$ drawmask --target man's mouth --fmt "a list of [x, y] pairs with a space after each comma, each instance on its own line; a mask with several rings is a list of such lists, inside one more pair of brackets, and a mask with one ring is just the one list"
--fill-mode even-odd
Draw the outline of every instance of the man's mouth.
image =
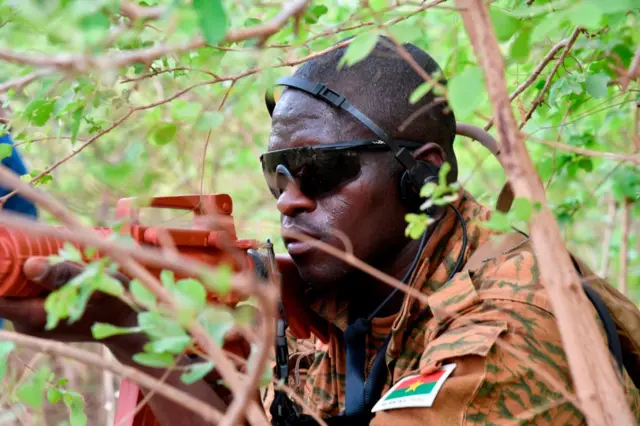
[[304, 254], [312, 249], [316, 248], [310, 241], [321, 239], [317, 235], [305, 229], [296, 227], [282, 229], [283, 241], [289, 254], [292, 256], [298, 256]]

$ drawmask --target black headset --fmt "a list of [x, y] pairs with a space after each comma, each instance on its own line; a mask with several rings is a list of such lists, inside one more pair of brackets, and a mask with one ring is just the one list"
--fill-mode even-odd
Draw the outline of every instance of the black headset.
[[[406, 148], [402, 147], [381, 128], [349, 102], [344, 96], [321, 83], [309, 81], [293, 77], [283, 77], [278, 79], [276, 85], [291, 87], [302, 91], [346, 111], [372, 131], [377, 137], [389, 147], [397, 160], [405, 170], [400, 181], [400, 194], [403, 203], [412, 211], [418, 211], [421, 202], [420, 197], [420, 189], [428, 182], [438, 183], [439, 167], [425, 161], [415, 159]], [[269, 91], [264, 98], [270, 115], [272, 115], [275, 105], [273, 93]]]

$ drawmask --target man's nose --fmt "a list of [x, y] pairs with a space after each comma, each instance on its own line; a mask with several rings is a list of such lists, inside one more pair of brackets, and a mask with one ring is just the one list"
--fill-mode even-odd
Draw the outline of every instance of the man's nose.
[[316, 202], [312, 199], [306, 196], [300, 189], [297, 183], [290, 182], [277, 200], [276, 206], [282, 215], [292, 217], [305, 212], [312, 212], [316, 207]]

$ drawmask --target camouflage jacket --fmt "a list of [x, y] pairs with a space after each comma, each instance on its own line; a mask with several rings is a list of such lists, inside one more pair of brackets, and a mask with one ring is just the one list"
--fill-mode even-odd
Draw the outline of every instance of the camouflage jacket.
[[[410, 285], [428, 296], [428, 306], [411, 297], [405, 297], [401, 311], [392, 317], [375, 319], [368, 339], [367, 374], [377, 350], [389, 332], [393, 334], [385, 357], [390, 371], [383, 394], [404, 377], [433, 371], [443, 364], [455, 363], [456, 367], [438, 392], [432, 406], [427, 408], [401, 408], [377, 412], [370, 424], [378, 426], [384, 425], [443, 424], [449, 425], [496, 424], [577, 425], [586, 423], [577, 404], [565, 353], [547, 294], [540, 281], [535, 256], [529, 244], [519, 244], [482, 263], [480, 268], [457, 273], [450, 281], [445, 282], [463, 249], [461, 227], [450, 208], [444, 219], [439, 222], [423, 253]], [[290, 383], [308, 407], [324, 417], [334, 416], [344, 409], [345, 393], [345, 346], [342, 333], [346, 328], [348, 304], [337, 300], [315, 302], [314, 309], [330, 322], [330, 340], [326, 345], [318, 341], [293, 341], [292, 349], [299, 354], [305, 351], [301, 347], [313, 348], [297, 359]], [[464, 255], [465, 262], [475, 250], [492, 236], [492, 232], [479, 226], [479, 222], [489, 219], [489, 212], [464, 192], [456, 205], [465, 219], [469, 238]], [[628, 402], [640, 422], [640, 394], [625, 373]], [[264, 402], [268, 412], [270, 401], [268, 396]]]

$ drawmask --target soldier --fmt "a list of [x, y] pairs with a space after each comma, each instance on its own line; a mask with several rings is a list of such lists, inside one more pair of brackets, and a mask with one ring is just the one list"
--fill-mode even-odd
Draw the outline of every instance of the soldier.
[[[290, 365], [293, 373], [286, 377], [307, 406], [331, 424], [412, 425], [532, 424], [569, 425], [586, 424], [577, 404], [563, 345], [548, 297], [540, 281], [535, 256], [525, 234], [510, 234], [497, 246], [489, 246], [493, 233], [482, 226], [491, 213], [462, 189], [456, 190], [454, 201], [427, 209], [433, 221], [419, 240], [406, 237], [406, 214], [419, 212], [424, 200], [416, 194], [423, 182], [439, 182], [439, 171], [448, 163], [447, 182], [457, 181], [457, 164], [453, 146], [457, 121], [447, 105], [432, 92], [413, 104], [407, 99], [424, 81], [414, 66], [433, 76], [441, 71], [433, 59], [413, 45], [404, 45], [415, 63], [405, 62], [383, 38], [367, 58], [351, 67], [338, 67], [345, 49], [337, 49], [303, 65], [285, 84], [286, 88], [272, 113], [273, 124], [268, 150], [261, 158], [268, 186], [275, 197], [288, 254], [278, 259], [283, 276], [285, 310], [291, 323], [289, 353], [298, 355], [287, 365], [278, 365], [280, 373]], [[44, 332], [43, 299], [0, 301], [0, 315], [12, 319], [25, 332], [61, 340], [91, 340], [90, 325], [95, 321], [107, 321], [120, 326], [135, 326], [135, 313], [114, 299], [89, 308], [82, 321]], [[623, 343], [637, 342], [640, 325], [635, 306], [602, 281], [591, 280], [604, 299], [623, 333]], [[415, 291], [408, 296], [307, 241], [310, 237], [335, 248], [351, 250], [354, 256], [402, 282]], [[269, 389], [263, 403], [274, 424], [313, 424], [312, 420], [296, 411], [284, 412], [294, 406], [283, 393]], [[53, 288], [78, 272], [69, 264], [50, 266], [36, 258], [25, 266], [27, 275]], [[149, 402], [161, 424], [204, 424], [197, 415], [156, 395]], [[220, 386], [201, 381], [189, 386], [180, 383], [178, 372], [167, 377], [168, 382], [223, 410], [228, 404]], [[142, 349], [144, 336], [128, 335], [109, 338], [106, 343], [122, 362], [134, 365], [131, 356]], [[637, 358], [621, 369], [630, 407], [640, 416], [640, 397], [631, 376], [637, 381]], [[164, 372], [142, 367], [157, 377]], [[624, 314], [629, 328], [620, 326]], [[591, 274], [581, 263], [578, 270]]]

